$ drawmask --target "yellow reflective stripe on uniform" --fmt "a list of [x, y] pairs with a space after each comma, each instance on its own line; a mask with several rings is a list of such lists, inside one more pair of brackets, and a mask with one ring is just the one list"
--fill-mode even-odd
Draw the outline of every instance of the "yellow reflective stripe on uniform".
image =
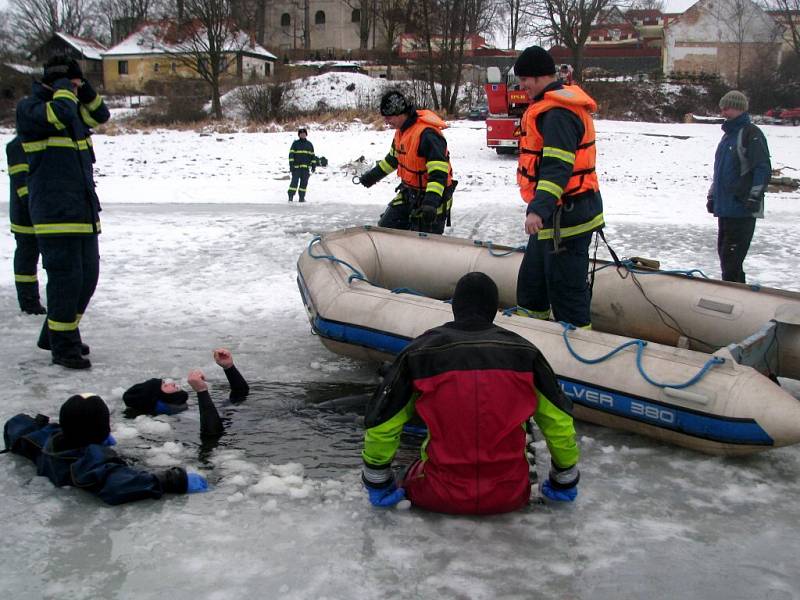
[[89, 111], [95, 111], [102, 103], [102, 98], [98, 93], [92, 101], [85, 105]]
[[57, 147], [70, 148], [80, 150], [87, 150], [91, 144], [91, 140], [87, 138], [76, 141], [73, 141], [70, 137], [54, 136], [43, 140], [39, 140], [32, 142], [25, 142], [22, 144], [24, 152], [29, 153], [43, 151], [50, 147]]
[[303, 165], [294, 165], [294, 168], [299, 169], [309, 169], [309, 165], [305, 164], [301, 164]]
[[570, 152], [554, 147], [544, 147], [542, 157], [551, 157], [559, 159], [571, 165], [574, 165], [576, 156], [575, 153]]
[[425, 191], [434, 193], [442, 197], [445, 187], [441, 184], [433, 181], [429, 181], [426, 186]]
[[592, 326], [591, 323], [583, 326], [578, 327], [581, 329], [588, 330], [592, 330]]
[[394, 147], [395, 146], [392, 146], [389, 153], [389, 156], [394, 157], [396, 157], [396, 151]]
[[[87, 234], [95, 233], [92, 224], [86, 223], [47, 223], [45, 224], [33, 224], [34, 231], [36, 235], [59, 234]], [[97, 232], [100, 233], [99, 223], [97, 223]]]
[[[603, 225], [604, 223], [604, 218], [603, 213], [600, 213], [591, 220], [587, 222], [571, 227], [561, 228], [560, 233], [562, 239], [591, 231]], [[552, 239], [553, 235], [553, 228], [548, 229], [543, 229], [538, 232], [538, 239]]]
[[57, 129], [62, 130], [67, 127], [59, 120], [52, 107], [52, 102], [46, 102], [46, 113], [47, 121]]
[[549, 320], [551, 315], [551, 310], [549, 309], [543, 311], [539, 311], [528, 309], [521, 307], [517, 307], [514, 311], [513, 315], [519, 316], [538, 319], [543, 320]]
[[390, 165], [385, 159], [381, 159], [378, 164], [381, 169], [384, 173], [389, 174], [391, 173], [396, 169]]
[[81, 313], [77, 313], [76, 316], [76, 323], [78, 323], [79, 324], [82, 319], [83, 314]]
[[29, 172], [29, 165], [26, 163], [17, 163], [19, 164], [10, 165], [8, 169], [8, 175], [14, 175], [25, 172]]
[[33, 235], [35, 232], [33, 226], [25, 226], [12, 223], [10, 225], [10, 230], [12, 233], [25, 234], [29, 234]]
[[84, 123], [90, 127], [97, 127], [100, 123], [94, 119], [93, 119], [89, 111], [85, 106], [80, 106], [80, 113]]
[[61, 331], [63, 332], [76, 330], [78, 327], [78, 320], [71, 322], [61, 322], [47, 319], [48, 327], [51, 331]]
[[20, 283], [37, 283], [38, 281], [37, 275], [30, 275], [16, 274], [15, 272], [14, 278], [15, 282]]
[[313, 155], [314, 153], [313, 151], [299, 150], [290, 150], [291, 153], [302, 154], [308, 154]]
[[27, 153], [41, 151], [45, 150], [47, 146], [47, 140], [39, 140], [41, 141], [29, 142], [22, 142], [23, 150]]
[[426, 164], [427, 173], [431, 173], [435, 171], [442, 171], [449, 174], [449, 164], [445, 161], [428, 161]]
[[541, 190], [542, 191], [547, 192], [553, 195], [557, 200], [560, 199], [563, 193], [564, 189], [553, 182], [546, 180], [541, 180], [537, 183], [536, 190], [537, 192]]
[[53, 100], [62, 98], [70, 100], [78, 104], [78, 99], [76, 95], [70, 91], [63, 89], [58, 89], [53, 95]]
[[17, 196], [21, 198], [28, 195], [28, 187], [26, 186], [20, 186], [22, 187], [17, 188]]

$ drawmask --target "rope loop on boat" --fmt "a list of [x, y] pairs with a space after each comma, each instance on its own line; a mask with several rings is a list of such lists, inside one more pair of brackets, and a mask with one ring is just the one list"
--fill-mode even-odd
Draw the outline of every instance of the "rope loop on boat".
[[653, 380], [645, 371], [642, 364], [642, 358], [644, 349], [647, 345], [646, 341], [638, 339], [629, 340], [601, 357], [592, 359], [580, 356], [573, 348], [568, 337], [568, 332], [577, 329], [574, 325], [563, 322], [559, 322], [564, 329], [562, 335], [568, 350], [573, 357], [584, 364], [597, 364], [606, 360], [626, 348], [632, 346], [636, 346], [636, 366], [643, 379], [652, 385], [661, 388], [683, 389], [691, 386], [700, 381], [713, 366], [724, 363], [725, 359], [721, 357], [713, 356], [708, 359], [700, 370], [694, 376], [684, 383], [663, 383]]
[[503, 257], [508, 256], [517, 252], [522, 252], [525, 250], [525, 246], [521, 246], [512, 248], [506, 251], [496, 251], [494, 245], [491, 241], [487, 241], [487, 242], [480, 244], [485, 246], [488, 250], [490, 255], [494, 257]]
[[512, 316], [516, 315], [520, 316], [524, 315], [525, 317], [532, 318], [537, 318], [533, 311], [521, 306], [516, 305], [505, 309], [501, 312], [503, 316]]

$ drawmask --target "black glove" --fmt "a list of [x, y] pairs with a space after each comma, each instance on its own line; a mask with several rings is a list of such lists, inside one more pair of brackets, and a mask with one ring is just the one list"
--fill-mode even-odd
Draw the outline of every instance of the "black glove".
[[186, 471], [182, 468], [178, 467], [173, 467], [165, 471], [154, 474], [161, 484], [162, 490], [166, 493], [186, 493], [188, 486], [188, 480]]
[[376, 167], [365, 173], [359, 177], [360, 184], [366, 188], [370, 188], [382, 178], [382, 171]]
[[312, 165], [311, 168], [311, 172], [314, 173], [315, 173], [316, 169], [316, 165]]
[[85, 104], [89, 104], [96, 98], [97, 94], [89, 81], [85, 79], [82, 79], [82, 83], [77, 91], [77, 96], [80, 103]]
[[707, 199], [706, 208], [708, 213], [713, 214], [714, 210], [714, 206], [713, 197], [710, 193], [707, 197]]
[[413, 211], [410, 216], [413, 219], [418, 219], [423, 225], [430, 225], [435, 221], [437, 208], [429, 204], [423, 204], [417, 209]]
[[761, 211], [762, 207], [762, 194], [763, 186], [759, 185], [751, 188], [749, 195], [743, 202], [745, 209], [752, 213], [757, 213]]

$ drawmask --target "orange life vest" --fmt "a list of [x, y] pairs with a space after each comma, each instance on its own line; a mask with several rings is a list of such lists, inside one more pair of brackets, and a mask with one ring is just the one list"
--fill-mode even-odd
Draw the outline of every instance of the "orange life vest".
[[[445, 121], [429, 109], [417, 110], [417, 119], [411, 126], [404, 130], [396, 130], [394, 140], [394, 148], [396, 157], [398, 161], [398, 174], [405, 185], [411, 188], [425, 191], [428, 181], [428, 174], [426, 164], [426, 159], [418, 154], [420, 139], [424, 130], [430, 128], [434, 129], [438, 135], [442, 136], [441, 130], [448, 127]], [[449, 167], [447, 186], [452, 184], [452, 167]], [[449, 164], [449, 150], [446, 158]]]
[[596, 102], [578, 86], [573, 85], [546, 92], [542, 99], [531, 104], [523, 115], [517, 175], [517, 180], [522, 198], [527, 204], [533, 200], [539, 178], [538, 169], [543, 152], [544, 139], [536, 126], [537, 116], [554, 108], [563, 108], [571, 111], [579, 117], [584, 129], [584, 134], [576, 149], [572, 175], [568, 181], [557, 204], [562, 204], [564, 199], [590, 190], [599, 191], [599, 186], [595, 170], [596, 153], [594, 125], [590, 113], [597, 109]]

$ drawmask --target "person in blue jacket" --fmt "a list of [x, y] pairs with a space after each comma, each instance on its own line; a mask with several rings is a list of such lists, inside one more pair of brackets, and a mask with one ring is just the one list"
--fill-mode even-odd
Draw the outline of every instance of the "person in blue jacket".
[[733, 90], [725, 94], [719, 101], [720, 111], [725, 120], [722, 126], [724, 134], [716, 150], [712, 183], [707, 195], [707, 210], [718, 218], [717, 250], [720, 259], [722, 280], [745, 283], [746, 279], [743, 264], [753, 237], [756, 219], [764, 217], [764, 197], [771, 175], [770, 155], [766, 139], [762, 131], [752, 123], [748, 111], [749, 105], [747, 97], [741, 91]]
[[85, 356], [90, 350], [81, 340], [79, 325], [96, 287], [99, 273], [98, 235], [100, 231], [100, 208], [93, 177], [94, 154], [91, 136], [92, 128], [109, 120], [109, 111], [102, 98], [83, 77], [79, 64], [67, 56], [55, 56], [45, 63], [41, 81], [34, 81], [31, 94], [19, 102], [16, 111], [16, 126], [29, 167], [27, 184], [31, 222], [48, 276], [47, 289], [47, 314], [37, 346], [51, 351], [53, 363], [74, 369], [91, 368], [91, 363]]
[[40, 414], [34, 417], [21, 413], [7, 421], [4, 427], [4, 439], [6, 451], [26, 457], [35, 463], [38, 475], [47, 477], [56, 487], [71, 486], [83, 489], [95, 495], [107, 504], [116, 505], [149, 498], [158, 499], [168, 492], [177, 494], [203, 492], [208, 489], [207, 480], [200, 475], [177, 467], [154, 473], [133, 468], [111, 448], [116, 442], [110, 432], [110, 417], [108, 408], [102, 398], [93, 394], [72, 395], [60, 408], [58, 423], [51, 422], [49, 417]]
[[298, 131], [298, 139], [293, 142], [290, 148], [289, 155], [289, 165], [291, 176], [290, 185], [288, 189], [288, 201], [292, 203], [295, 192], [299, 193], [299, 202], [305, 202], [305, 198], [309, 179], [311, 173], [315, 172], [318, 162], [313, 145], [307, 138], [307, 128], [301, 127]]

